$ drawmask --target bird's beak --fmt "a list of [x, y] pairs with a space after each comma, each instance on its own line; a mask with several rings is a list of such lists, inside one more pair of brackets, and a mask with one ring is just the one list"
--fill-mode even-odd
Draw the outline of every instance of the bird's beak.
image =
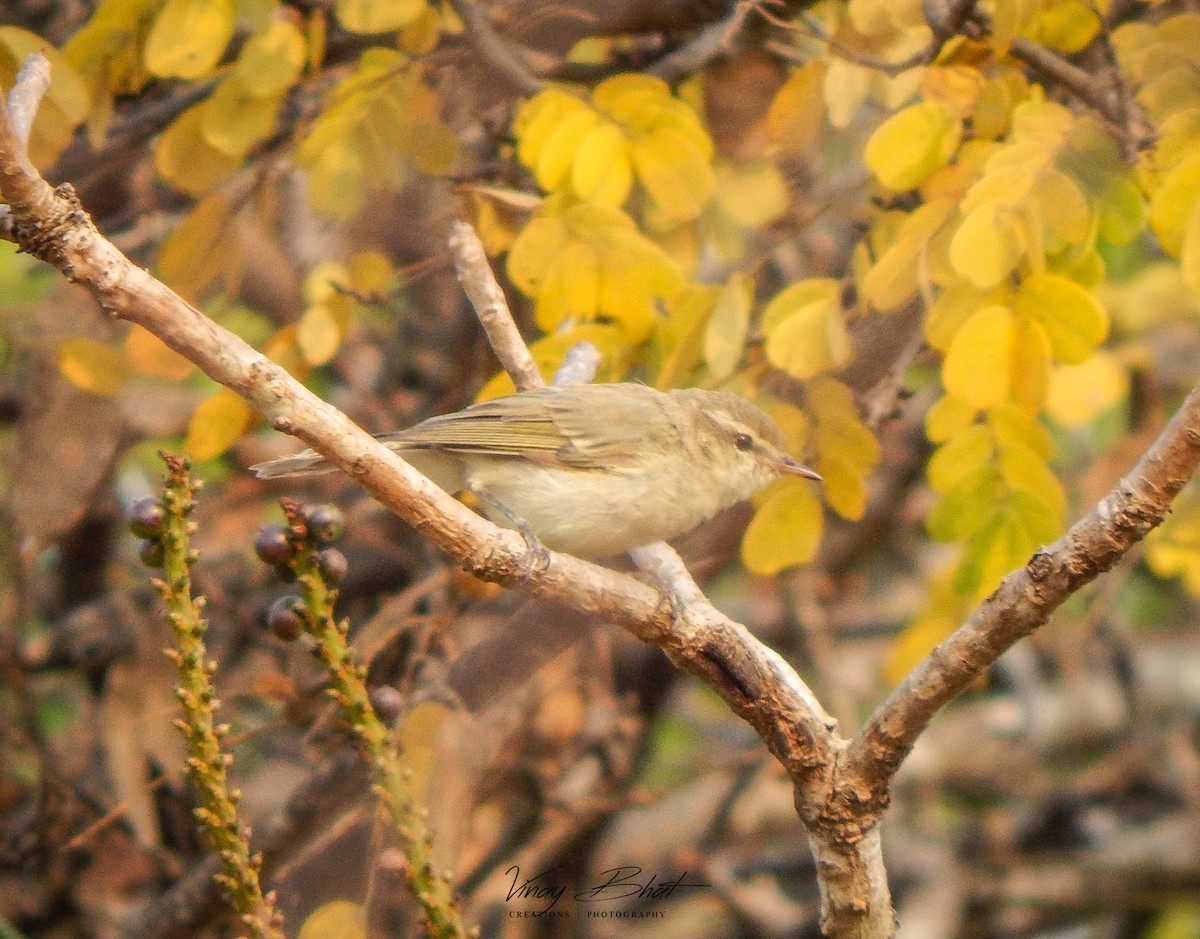
[[800, 464], [788, 456], [782, 455], [776, 461], [776, 466], [781, 473], [787, 475], [791, 475], [816, 481], [822, 481], [822, 477], [814, 471]]

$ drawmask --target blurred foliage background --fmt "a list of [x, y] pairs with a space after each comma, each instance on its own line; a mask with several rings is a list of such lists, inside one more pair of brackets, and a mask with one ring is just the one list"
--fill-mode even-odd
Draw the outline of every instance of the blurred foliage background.
[[[53, 81], [34, 128], [30, 153], [50, 180], [71, 182], [101, 229], [133, 258], [373, 431], [391, 430], [508, 390], [452, 277], [444, 244], [448, 220], [463, 214], [479, 228], [540, 365], [550, 376], [574, 342], [591, 341], [604, 355], [599, 379], [734, 389], [769, 411], [825, 487], [782, 480], [681, 546], [716, 602], [793, 661], [848, 730], [1031, 551], [1059, 536], [1128, 470], [1196, 379], [1200, 337], [1200, 12], [1191, 0], [821, 0], [810, 2], [426, 0], [13, 0], [0, 11], [0, 87], [31, 50], [51, 58]], [[207, 481], [196, 516], [218, 684], [236, 744], [234, 771], [292, 935], [411, 935], [415, 920], [365, 777], [327, 705], [312, 657], [262, 631], [263, 611], [283, 590], [251, 556], [252, 535], [284, 492], [342, 504], [349, 520], [341, 607], [375, 686], [398, 691], [397, 726], [468, 917], [489, 935], [817, 936], [815, 876], [785, 777], [716, 698], [610, 628], [473, 582], [340, 477], [265, 486], [244, 468], [295, 448], [147, 332], [115, 323], [87, 295], [10, 248], [0, 248], [0, 930], [8, 937], [233, 935], [192, 826], [163, 627], [121, 511], [158, 484], [157, 448], [186, 449]], [[1200, 490], [1192, 489], [1137, 555], [1080, 596], [929, 730], [899, 779], [885, 844], [904, 937], [1200, 937], [1200, 637]], [[620, 865], [708, 885], [605, 907], [661, 919], [590, 918], [569, 896]], [[570, 891], [550, 915], [513, 885], [548, 869]]]

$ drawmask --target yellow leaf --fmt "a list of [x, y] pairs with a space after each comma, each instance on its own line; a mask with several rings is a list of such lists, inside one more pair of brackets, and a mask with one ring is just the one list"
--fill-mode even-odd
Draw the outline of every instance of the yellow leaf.
[[506, 261], [506, 270], [515, 285], [528, 296], [536, 296], [554, 259], [569, 241], [571, 234], [564, 220], [551, 214], [544, 214], [532, 219], [516, 236]]
[[973, 424], [962, 429], [949, 438], [942, 446], [937, 449], [929, 461], [927, 469], [927, 477], [932, 488], [939, 493], [947, 493], [964, 478], [987, 467], [995, 457], [995, 440], [985, 425]]
[[365, 907], [347, 900], [334, 900], [323, 904], [315, 910], [306, 918], [299, 931], [298, 939], [367, 939], [367, 912]]
[[517, 155], [521, 162], [531, 169], [536, 167], [547, 141], [563, 119], [569, 115], [587, 109], [586, 105], [575, 96], [556, 89], [550, 89], [535, 96], [523, 105], [514, 119], [513, 130], [517, 140]]
[[363, 161], [359, 150], [351, 139], [344, 139], [322, 148], [304, 165], [307, 170], [306, 193], [311, 204], [318, 212], [337, 218], [344, 218], [354, 213], [361, 206], [364, 195], [361, 185], [364, 177]]
[[208, 76], [220, 59], [233, 35], [236, 21], [236, 9], [233, 0], [168, 0], [155, 18], [143, 52], [144, 63], [151, 74], [165, 78], [196, 79]]
[[764, 309], [761, 318], [761, 328], [764, 333], [768, 333], [797, 310], [815, 301], [836, 300], [840, 297], [841, 287], [835, 278], [810, 278], [790, 285], [774, 297]]
[[947, 351], [943, 367], [943, 380], [948, 393], [978, 409], [986, 409], [1006, 401], [1011, 387], [1013, 355], [1016, 342], [1016, 322], [1011, 310], [1000, 306], [992, 306], [976, 312], [958, 330]]
[[265, 97], [273, 97], [287, 90], [299, 77], [306, 58], [306, 44], [304, 36], [296, 25], [285, 19], [277, 19], [264, 31], [250, 38], [240, 53], [233, 73], [249, 94]]
[[709, 318], [716, 300], [724, 288], [710, 285], [688, 284], [668, 297], [662, 306], [663, 316], [657, 320], [650, 351], [650, 372], [653, 377], [652, 386], [659, 390], [685, 386], [694, 370], [701, 362]]
[[163, 279], [184, 298], [195, 304], [201, 294], [220, 277], [226, 277], [226, 284], [237, 284], [239, 265], [238, 258], [240, 247], [234, 233], [233, 208], [225, 195], [217, 194], [202, 200], [184, 217], [163, 243], [159, 253], [158, 266]]
[[952, 397], [944, 396], [931, 407], [925, 418], [926, 435], [932, 443], [944, 442], [971, 424], [978, 410], [964, 402]]
[[904, 191], [915, 188], [936, 171], [947, 164], [957, 148], [962, 132], [961, 122], [947, 106], [940, 102], [924, 102], [904, 109], [891, 116], [873, 133], [864, 150], [864, 162], [884, 186], [895, 191]]
[[445, 21], [439, 11], [426, 3], [425, 8], [419, 16], [404, 28], [399, 37], [399, 47], [406, 53], [415, 57], [424, 57], [435, 50], [444, 30], [448, 34], [461, 33], [462, 27], [451, 9]]
[[425, 0], [335, 0], [334, 8], [336, 17], [343, 27], [350, 32], [369, 35], [390, 32], [404, 27], [418, 19], [426, 10]]
[[970, 537], [988, 524], [995, 514], [997, 504], [1003, 496], [1003, 486], [994, 466], [985, 466], [964, 477], [936, 502], [925, 520], [925, 527], [931, 537], [941, 542], [955, 542]]
[[590, 108], [573, 111], [563, 116], [550, 132], [540, 150], [534, 172], [539, 185], [548, 192], [559, 190], [569, 181], [572, 168], [582, 140], [602, 122], [600, 116]]
[[715, 193], [717, 201], [726, 214], [737, 224], [746, 228], [759, 228], [781, 215], [788, 205], [787, 185], [774, 162], [768, 159], [757, 159], [744, 163], [736, 164], [721, 159], [716, 165]]
[[993, 78], [986, 81], [980, 92], [972, 117], [972, 130], [977, 140], [995, 140], [1005, 135], [1011, 127], [1011, 119], [1013, 104], [1013, 91], [1009, 84], [999, 78]]
[[843, 518], [852, 521], [860, 519], [865, 511], [868, 492], [864, 473], [860, 467], [846, 460], [837, 452], [823, 453], [818, 465], [823, 480], [822, 492], [828, 505]]
[[807, 414], [795, 405], [765, 395], [757, 398], [755, 402], [764, 412], [773, 419], [784, 435], [788, 452], [798, 456], [804, 453], [808, 443], [810, 422]]
[[1113, 245], [1126, 245], [1139, 236], [1146, 227], [1147, 208], [1140, 189], [1129, 177], [1123, 176], [1114, 179], [1099, 201], [1100, 222], [1099, 235]]
[[1001, 482], [995, 468], [989, 465], [981, 468], [965, 476], [937, 501], [926, 519], [926, 527], [931, 536], [938, 541], [957, 541], [968, 537], [981, 529], [994, 514], [996, 506], [1003, 493]]
[[592, 100], [597, 107], [615, 116], [628, 117], [636, 111], [642, 102], [648, 99], [663, 99], [670, 100], [670, 87], [662, 79], [639, 72], [625, 72], [610, 77], [599, 84], [592, 90]]
[[978, 207], [963, 220], [952, 238], [950, 246], [950, 261], [957, 272], [979, 288], [986, 289], [997, 285], [1015, 269], [1026, 253], [1027, 237], [1024, 228], [1014, 213], [1004, 207], [989, 203]]
[[1024, 491], [1036, 497], [1048, 507], [1056, 518], [1060, 518], [1066, 506], [1065, 494], [1061, 484], [1048, 467], [1031, 448], [1024, 446], [1007, 446], [1000, 450], [999, 461], [1003, 479], [1010, 489]]
[[1052, 356], [1051, 344], [1042, 323], [1027, 316], [1016, 316], [1012, 357], [1010, 365], [1010, 401], [1031, 414], [1037, 413], [1043, 407], [1048, 390]]
[[864, 67], [855, 64], [846, 59], [834, 56], [828, 64], [825, 76], [823, 92], [829, 121], [833, 127], [841, 129], [847, 128], [866, 97], [870, 88], [872, 73]]
[[1088, 424], [1123, 400], [1128, 394], [1130, 382], [1128, 370], [1111, 355], [1101, 349], [1079, 365], [1060, 365], [1052, 371], [1046, 406], [1047, 413], [1058, 423], [1067, 427], [1080, 427]]
[[388, 287], [395, 275], [392, 265], [386, 256], [377, 251], [362, 251], [352, 257], [349, 264], [349, 281], [355, 290], [365, 293], [378, 293]]
[[537, 295], [536, 317], [539, 326], [546, 332], [552, 332], [561, 322], [593, 319], [597, 314], [600, 273], [600, 260], [594, 246], [575, 241], [561, 250], [549, 267]]
[[1005, 306], [1011, 299], [1011, 291], [1004, 287], [999, 287], [988, 290], [981, 290], [966, 281], [957, 278], [941, 292], [932, 306], [927, 309], [924, 324], [925, 336], [932, 347], [942, 351], [948, 350], [957, 332], [970, 317], [983, 308], [991, 306]]
[[571, 184], [574, 191], [585, 200], [613, 206], [620, 206], [628, 195], [633, 179], [633, 174], [628, 143], [625, 137], [614, 124], [603, 122], [589, 131], [580, 143], [572, 167]]
[[963, 622], [968, 612], [966, 600], [953, 589], [953, 578], [945, 572], [935, 577], [928, 587], [928, 599], [924, 608], [914, 621], [892, 642], [884, 672], [884, 678], [892, 686], [899, 684], [908, 672]]
[[924, 269], [926, 284], [929, 280], [926, 252], [930, 241], [952, 216], [956, 208], [955, 201], [948, 199], [935, 199], [917, 208], [901, 225], [894, 241], [867, 274], [862, 283], [863, 296], [876, 310], [885, 311], [896, 309], [914, 297], [922, 284]]
[[1196, 153], [1181, 162], [1170, 171], [1152, 194], [1149, 213], [1149, 223], [1164, 250], [1170, 255], [1179, 256], [1186, 231], [1200, 198], [1200, 153]]
[[1152, 532], [1147, 539], [1147, 561], [1152, 570], [1161, 577], [1181, 576], [1189, 592], [1200, 596], [1200, 529], [1200, 504], [1194, 487], [1189, 487], [1172, 507], [1172, 514], [1162, 526]]
[[253, 94], [241, 84], [235, 73], [221, 82], [201, 108], [200, 130], [205, 142], [218, 151], [230, 157], [241, 158], [254, 146], [267, 138], [273, 132], [281, 96], [260, 96]]
[[1042, 215], [1051, 231], [1068, 243], [1075, 244], [1084, 240], [1090, 232], [1091, 212], [1086, 198], [1077, 183], [1065, 174], [1050, 167], [1039, 175], [1035, 188]]
[[306, 309], [297, 324], [296, 342], [306, 362], [313, 366], [323, 365], [332, 359], [341, 345], [342, 335], [341, 325], [328, 307], [322, 303]]
[[767, 336], [766, 355], [771, 364], [802, 380], [811, 378], [823, 372], [836, 370], [849, 361], [851, 352], [850, 337], [845, 327], [842, 308], [837, 298], [827, 298], [809, 303], [797, 309], [771, 329]]
[[17, 71], [27, 55], [37, 52], [45, 56], [50, 64], [50, 84], [38, 107], [30, 131], [28, 155], [36, 167], [50, 166], [72, 139], [75, 128], [88, 115], [90, 100], [88, 88], [67, 58], [40, 36], [15, 26], [0, 26], [0, 88], [12, 89]]
[[789, 567], [806, 563], [813, 558], [820, 541], [823, 523], [820, 504], [808, 485], [792, 478], [772, 485], [758, 508], [743, 538], [741, 553], [743, 562], [747, 569], [756, 574], [771, 575]]
[[255, 413], [245, 401], [230, 390], [225, 389], [204, 401], [196, 409], [189, 424], [184, 444], [186, 452], [197, 460], [211, 459], [225, 452], [255, 421]]
[[425, 700], [406, 709], [395, 731], [399, 752], [404, 753], [404, 766], [407, 777], [409, 790], [418, 794], [426, 792], [431, 780], [431, 772], [434, 766], [439, 736], [451, 714], [449, 706], [436, 700]]
[[206, 101], [182, 113], [155, 141], [154, 158], [156, 169], [161, 177], [180, 191], [195, 196], [203, 195], [242, 165], [243, 158], [222, 153], [207, 142], [202, 135], [201, 127]]
[[1054, 455], [1055, 447], [1053, 438], [1035, 416], [1009, 403], [992, 409], [987, 413], [987, 422], [999, 447], [1022, 446], [1033, 450], [1044, 461], [1049, 461]]
[[351, 286], [351, 275], [345, 266], [338, 262], [326, 261], [315, 265], [305, 276], [301, 288], [302, 295], [307, 304], [316, 305], [325, 303], [338, 295], [343, 290]]
[[191, 374], [195, 367], [190, 361], [169, 347], [156, 336], [135, 323], [126, 338], [124, 351], [126, 362], [132, 370], [142, 375], [163, 379], [169, 381], [179, 381]]
[[1076, 0], [1067, 0], [1045, 6], [1035, 12], [1023, 31], [1025, 36], [1040, 44], [1064, 53], [1072, 54], [1081, 51], [1096, 37], [1101, 25], [1094, 8]]
[[74, 338], [62, 342], [58, 348], [58, 367], [63, 376], [79, 389], [104, 397], [114, 397], [120, 392], [127, 376], [127, 371], [118, 354], [108, 346], [90, 339]]
[[658, 127], [648, 136], [635, 142], [633, 146], [633, 162], [640, 182], [661, 209], [672, 219], [682, 221], [694, 218], [710, 200], [715, 186], [715, 173], [706, 155], [701, 152], [690, 138], [670, 127]]
[[1077, 364], [1084, 361], [1105, 338], [1108, 330], [1108, 316], [1091, 293], [1069, 279], [1053, 274], [1033, 274], [1024, 280], [1017, 292], [1014, 309], [1019, 316], [1029, 317], [1041, 323], [1045, 330], [1055, 357], [1069, 364]]
[[1195, 292], [1200, 294], [1200, 199], [1197, 199], [1192, 211], [1191, 217], [1186, 228], [1180, 250], [1180, 260], [1181, 272], [1184, 282]]
[[772, 100], [766, 116], [766, 130], [770, 141], [785, 155], [800, 155], [809, 150], [817, 140], [824, 125], [825, 107], [823, 91], [826, 67], [823, 59], [815, 58], [794, 71]]
[[753, 300], [753, 282], [740, 273], [734, 273], [720, 291], [713, 306], [704, 334], [704, 358], [714, 378], [719, 381], [732, 375], [741, 359], [744, 350], [749, 321], [750, 306]]
[[948, 106], [954, 113], [963, 114], [972, 111], [986, 83], [984, 76], [976, 68], [959, 65], [931, 66], [925, 68], [921, 77], [922, 95], [926, 100], [940, 102]]

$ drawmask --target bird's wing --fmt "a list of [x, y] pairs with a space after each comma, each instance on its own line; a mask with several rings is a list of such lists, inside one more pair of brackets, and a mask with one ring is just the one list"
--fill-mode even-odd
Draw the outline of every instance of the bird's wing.
[[561, 463], [584, 468], [615, 467], [629, 464], [646, 444], [654, 428], [662, 428], [665, 422], [656, 392], [644, 388], [645, 394], [628, 395], [615, 390], [641, 387], [626, 385], [593, 385], [538, 389], [474, 405], [461, 411], [435, 417], [406, 430], [386, 435], [381, 439], [405, 449], [434, 449], [453, 453], [519, 457], [544, 462]]

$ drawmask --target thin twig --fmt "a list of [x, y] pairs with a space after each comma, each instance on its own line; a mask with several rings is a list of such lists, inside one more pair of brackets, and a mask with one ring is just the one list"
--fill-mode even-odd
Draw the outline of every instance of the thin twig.
[[512, 378], [518, 390], [529, 390], [546, 386], [538, 368], [517, 328], [503, 292], [487, 261], [485, 249], [476, 231], [466, 221], [454, 220], [448, 240], [460, 285], [472, 304], [495, 354], [504, 369]]
[[38, 53], [25, 59], [18, 71], [13, 87], [8, 95], [7, 106], [13, 131], [22, 145], [27, 147], [33, 122], [35, 118], [41, 101], [50, 85], [49, 65], [45, 57]]
[[515, 86], [520, 92], [532, 95], [542, 90], [545, 84], [523, 62], [523, 47], [507, 43], [493, 29], [485, 11], [472, 0], [450, 0], [450, 4], [461, 20], [468, 39], [481, 55]]

